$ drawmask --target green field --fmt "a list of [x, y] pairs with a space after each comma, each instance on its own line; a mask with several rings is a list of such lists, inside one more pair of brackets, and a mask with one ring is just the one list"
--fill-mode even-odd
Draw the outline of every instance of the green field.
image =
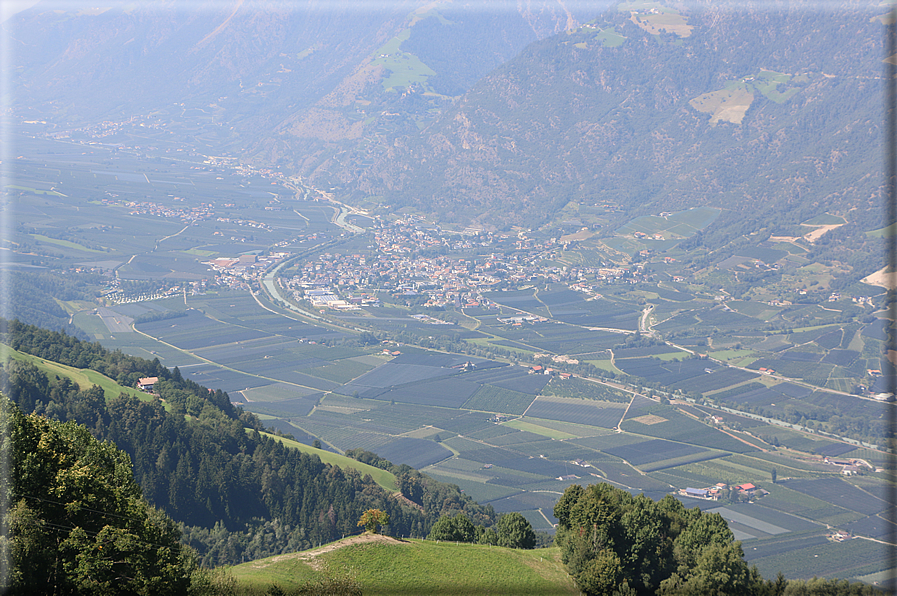
[[639, 232], [649, 235], [660, 234], [666, 239], [671, 238], [687, 238], [709, 225], [720, 215], [720, 209], [706, 208], [702, 207], [678, 212], [664, 217], [656, 216], [642, 216], [617, 229], [615, 233], [624, 235]]
[[50, 377], [57, 376], [67, 377], [83, 391], [94, 385], [100, 386], [103, 390], [107, 401], [118, 397], [122, 394], [145, 401], [152, 401], [153, 396], [131, 387], [124, 387], [108, 377], [98, 372], [88, 369], [79, 369], [54, 362], [48, 361], [38, 357], [22, 353], [3, 345], [0, 351], [17, 360], [31, 363], [41, 370]]
[[[788, 88], [788, 84], [791, 80], [791, 76], [786, 74], [763, 70], [753, 80], [753, 86], [767, 98], [777, 103], [783, 103], [798, 93], [800, 89], [796, 87], [792, 87]], [[779, 85], [786, 89], [780, 90]]]
[[823, 213], [801, 223], [804, 225], [809, 225], [813, 226], [824, 225], [837, 225], [846, 223], [846, 221], [843, 217], [827, 213]]
[[596, 40], [601, 41], [605, 47], [617, 47], [621, 45], [625, 42], [626, 38], [620, 34], [616, 32], [615, 27], [610, 27], [599, 32], [595, 37]]
[[37, 189], [37, 188], [14, 185], [5, 185], [4, 189], [5, 188], [24, 191], [29, 192], [36, 194], [42, 195], [65, 196], [61, 193], [51, 190]]
[[503, 423], [506, 426], [520, 430], [525, 431], [555, 439], [564, 439], [577, 438], [577, 436], [569, 433], [521, 420], [514, 420]]
[[364, 536], [345, 539], [319, 549], [244, 563], [229, 570], [240, 588], [264, 590], [274, 582], [284, 588], [298, 587], [323, 575], [313, 567], [324, 567], [339, 577], [344, 574], [355, 578], [365, 595], [388, 595], [437, 594], [441, 595], [486, 594], [502, 595], [539, 594], [550, 595], [579, 594], [561, 561], [559, 548], [519, 550], [470, 544], [439, 543], [414, 539], [402, 540], [376, 536]]
[[103, 251], [92, 249], [70, 241], [53, 238], [38, 234], [30, 234], [30, 236], [40, 241], [75, 250], [92, 253], [103, 253]]
[[406, 29], [378, 49], [375, 53], [375, 58], [372, 64], [382, 66], [391, 73], [382, 82], [384, 89], [391, 90], [397, 87], [406, 87], [416, 83], [425, 83], [428, 77], [438, 74], [425, 64], [416, 55], [400, 50], [402, 43], [410, 38], [411, 29]]

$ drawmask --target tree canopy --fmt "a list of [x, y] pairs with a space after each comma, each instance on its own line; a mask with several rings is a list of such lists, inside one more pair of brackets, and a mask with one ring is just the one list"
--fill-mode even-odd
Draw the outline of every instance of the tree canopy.
[[137, 594], [187, 593], [195, 565], [192, 552], [179, 542], [180, 533], [172, 520], [146, 502], [131, 472], [131, 459], [111, 443], [98, 441], [82, 426], [72, 423], [62, 423], [34, 415], [26, 415], [0, 395], [0, 406], [11, 455], [11, 506], [7, 521], [12, 539], [9, 550], [13, 565], [8, 581], [12, 593], [74, 593]]
[[497, 523], [495, 529], [499, 546], [514, 548], [533, 549], [536, 542], [536, 537], [531, 525], [527, 519], [521, 514], [517, 512], [511, 512], [502, 516]]
[[453, 516], [442, 516], [432, 527], [429, 536], [429, 540], [436, 540], [471, 543], [476, 541], [477, 533], [476, 528], [469, 517], [460, 512]]
[[778, 596], [828, 594], [876, 594], [872, 586], [835, 580], [817, 579], [806, 581], [784, 579], [781, 575], [774, 581], [764, 580], [755, 567], [749, 567], [745, 561], [740, 542], [733, 541], [733, 534], [720, 514], [702, 512], [699, 508], [686, 509], [682, 503], [670, 495], [656, 502], [643, 495], [634, 496], [623, 490], [604, 483], [585, 487], [570, 485], [553, 509], [559, 523], [556, 541], [562, 550], [562, 560], [580, 588], [588, 595], [630, 595], [687, 596], [697, 594], [717, 596]]
[[357, 524], [358, 527], [364, 527], [366, 532], [372, 533], [376, 534], [378, 526], [385, 526], [389, 524], [390, 520], [388, 514], [378, 509], [369, 509], [363, 513]]

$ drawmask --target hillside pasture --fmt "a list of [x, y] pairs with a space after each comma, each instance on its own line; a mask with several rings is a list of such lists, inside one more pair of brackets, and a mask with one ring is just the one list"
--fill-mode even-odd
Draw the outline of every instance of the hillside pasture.
[[672, 9], [665, 8], [658, 14], [652, 14], [646, 15], [642, 14], [632, 16], [632, 21], [649, 33], [653, 35], [658, 35], [666, 32], [673, 33], [680, 37], [690, 37], [693, 27], [687, 23], [687, 19]]
[[382, 66], [390, 73], [382, 82], [383, 88], [388, 91], [397, 88], [407, 87], [413, 84], [421, 84], [426, 83], [427, 79], [438, 74], [419, 59], [416, 55], [399, 50], [403, 41], [407, 41], [411, 34], [411, 29], [406, 29], [390, 40], [375, 52], [374, 66]]
[[688, 102], [691, 107], [702, 113], [710, 115], [710, 124], [715, 125], [722, 121], [740, 125], [754, 98], [754, 94], [746, 84], [734, 82], [728, 85], [723, 89], [699, 95]]
[[762, 70], [756, 76], [752, 82], [753, 86], [767, 98], [777, 103], [783, 103], [794, 96], [800, 91], [799, 87], [788, 85], [792, 80], [791, 75], [766, 70]]
[[247, 563], [234, 567], [231, 572], [240, 588], [268, 589], [273, 582], [285, 589], [299, 588], [306, 582], [323, 577], [322, 564], [331, 569], [338, 569], [355, 577], [365, 595], [385, 595], [438, 594], [448, 596], [466, 594], [544, 594], [548, 596], [574, 595], [578, 592], [560, 560], [560, 549], [519, 550], [479, 545], [443, 543], [410, 539], [398, 540], [381, 536], [366, 538], [352, 537], [315, 550], [278, 556]]
[[625, 43], [625, 37], [615, 31], [615, 27], [610, 27], [599, 31], [594, 38], [599, 41], [606, 47], [617, 47]]
[[691, 237], [697, 232], [711, 224], [722, 213], [718, 208], [700, 207], [677, 212], [666, 216], [640, 216], [617, 229], [615, 233], [619, 235], [632, 235], [637, 232], [652, 237], [657, 233], [667, 239], [683, 239]]
[[17, 351], [3, 344], [3, 353], [16, 360], [27, 362], [35, 366], [51, 378], [55, 376], [68, 378], [84, 392], [96, 384], [104, 391], [104, 396], [107, 401], [117, 398], [123, 394], [129, 397], [138, 399], [142, 401], [151, 401], [156, 398], [152, 395], [131, 387], [122, 386], [112, 379], [94, 370], [71, 367]]

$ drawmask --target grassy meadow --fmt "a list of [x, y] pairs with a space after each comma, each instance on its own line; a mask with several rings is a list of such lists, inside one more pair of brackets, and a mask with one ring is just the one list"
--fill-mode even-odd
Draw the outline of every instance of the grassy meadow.
[[398, 540], [386, 537], [363, 536], [348, 538], [315, 550], [263, 559], [233, 567], [229, 571], [236, 580], [238, 589], [263, 590], [274, 583], [284, 588], [301, 587], [305, 582], [317, 580], [325, 572], [354, 577], [365, 595], [401, 595], [424, 594], [442, 595], [505, 594], [509, 595], [532, 594], [559, 595], [579, 593], [561, 562], [559, 548], [520, 550], [471, 544], [439, 543], [414, 539]]

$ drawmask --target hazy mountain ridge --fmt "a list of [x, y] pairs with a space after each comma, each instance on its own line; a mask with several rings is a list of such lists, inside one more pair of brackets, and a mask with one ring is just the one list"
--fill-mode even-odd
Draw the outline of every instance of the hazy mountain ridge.
[[535, 1], [486, 11], [488, 5], [408, 2], [365, 10], [350, 2], [302, 5], [250, 0], [221, 4], [209, 0], [182, 11], [167, 3], [117, 4], [105, 11], [48, 12], [39, 5], [6, 24], [17, 42], [17, 102], [22, 114], [48, 114], [63, 127], [112, 119], [157, 123], [207, 152], [229, 151], [262, 166], [276, 166], [356, 201], [371, 197], [389, 207], [409, 206], [460, 223], [475, 221], [487, 225], [536, 224], [570, 201], [616, 204], [628, 215], [707, 205], [747, 212], [752, 218], [790, 225], [805, 210], [852, 213], [863, 229], [878, 227], [878, 209], [881, 49], [881, 8], [857, 2], [819, 8], [808, 3], [720, 6], [704, 2], [673, 8], [631, 4], [605, 12], [588, 27], [581, 27], [604, 6]]
[[[325, 9], [307, 5], [303, 11], [290, 11], [286, 5], [269, 1], [237, 2], [225, 7], [216, 2], [205, 2], [188, 10], [152, 2], [106, 10], [100, 14], [45, 13], [39, 5], [8, 25], [22, 44], [16, 58], [24, 67], [21, 99], [36, 103], [53, 102], [85, 118], [110, 118], [116, 115], [127, 116], [178, 102], [217, 102], [227, 96], [238, 103], [226, 119], [230, 124], [287, 109], [292, 104], [310, 103], [325, 93], [380, 42], [393, 21], [402, 20], [405, 12], [379, 14], [377, 21], [352, 9], [351, 3], [329, 3]], [[263, 97], [268, 103], [264, 113], [252, 115], [247, 108]], [[95, 93], [99, 85], [106, 90], [102, 95]], [[44, 46], [47, 37], [54, 41]]]
[[[359, 139], [358, 122], [370, 118], [354, 108], [355, 99], [371, 103], [387, 114], [387, 129], [391, 104], [402, 99], [402, 93], [383, 88], [391, 70], [375, 64], [379, 50], [404, 38], [413, 52], [423, 53], [437, 71], [432, 78], [439, 93], [462, 93], [484, 73], [513, 56], [528, 43], [577, 22], [559, 1], [528, 2], [507, 13], [481, 1], [454, 8], [450, 3], [399, 2], [373, 5], [352, 2], [288, 3], [266, 0], [203, 1], [184, 7], [171, 3], [146, 2], [126, 3], [110, 0], [97, 10], [73, 1], [61, 11], [59, 3], [42, 3], [3, 24], [14, 43], [16, 70], [16, 105], [32, 117], [51, 120], [64, 127], [153, 115], [164, 122], [190, 108], [202, 110], [197, 120], [205, 127], [227, 130], [227, 144], [240, 151], [257, 142], [262, 144], [248, 153], [274, 159], [311, 152], [322, 142], [331, 154], [346, 149], [333, 142]], [[438, 61], [435, 57], [465, 56], [469, 59]], [[434, 108], [429, 100], [416, 107], [425, 111]], [[435, 101], [437, 109], [450, 98]]]
[[[881, 73], [880, 24], [861, 11], [849, 10], [820, 14], [813, 11], [774, 12], [747, 8], [733, 13], [713, 8], [686, 13], [694, 32], [681, 40], [670, 33], [651, 37], [623, 14], [610, 14], [598, 27], [615, 27], [626, 40], [619, 47], [606, 47], [590, 33], [563, 34], [535, 44], [479, 82], [451, 109], [415, 138], [395, 147], [357, 185], [366, 192], [403, 197], [398, 201], [463, 221], [476, 218], [514, 224], [542, 218], [570, 200], [616, 201], [637, 212], [705, 204], [740, 209], [762, 203], [777, 211], [816, 196], [816, 210], [877, 209], [868, 198], [876, 193], [879, 163], [876, 140], [881, 119], [877, 78]], [[710, 117], [689, 105], [690, 100], [765, 71], [806, 75], [796, 94], [777, 103], [755, 91], [742, 123], [710, 123]]]

